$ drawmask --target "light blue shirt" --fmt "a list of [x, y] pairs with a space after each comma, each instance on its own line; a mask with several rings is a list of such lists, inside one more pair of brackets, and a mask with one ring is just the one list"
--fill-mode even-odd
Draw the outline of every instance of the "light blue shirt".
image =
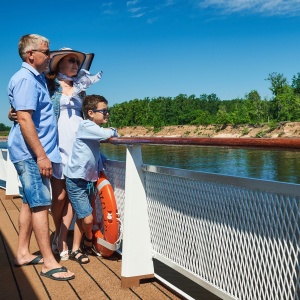
[[95, 123], [89, 120], [82, 120], [79, 125], [75, 140], [73, 144], [72, 154], [69, 157], [68, 162], [64, 169], [64, 176], [71, 178], [78, 178], [83, 179], [87, 181], [97, 181], [100, 171], [103, 170], [103, 165], [100, 152], [100, 142], [109, 138], [115, 136], [115, 131], [109, 128], [104, 128], [99, 126]]
[[[57, 163], [61, 162], [57, 140], [57, 124], [55, 119], [53, 107], [50, 98], [44, 75], [39, 73], [35, 69], [25, 62], [23, 62], [20, 70], [13, 75], [8, 85], [8, 95], [10, 104], [16, 111], [25, 110], [33, 110], [32, 117], [39, 139], [48, 157], [52, 162]], [[25, 141], [20, 129], [20, 125], [15, 121], [8, 136], [8, 147], [10, 158], [13, 163], [37, 157]]]

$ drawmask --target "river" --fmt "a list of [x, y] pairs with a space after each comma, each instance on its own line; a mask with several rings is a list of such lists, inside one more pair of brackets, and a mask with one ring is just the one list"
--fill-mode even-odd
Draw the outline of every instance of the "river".
[[[300, 184], [300, 151], [280, 150], [252, 149], [246, 149], [221, 147], [185, 146], [143, 145], [142, 150], [144, 163], [149, 164], [179, 168], [221, 174], [268, 180], [295, 183]], [[118, 160], [125, 161], [126, 153], [126, 147], [122, 145], [113, 145], [103, 143], [101, 146], [101, 152], [111, 160]], [[6, 148], [6, 142], [0, 142], [0, 148]]]
[[[268, 180], [295, 183], [300, 183], [300, 151], [280, 150], [252, 149], [247, 149], [220, 147], [186, 146], [142, 145], [143, 163], [149, 164], [179, 168], [221, 174]], [[112, 160], [125, 160], [126, 152], [126, 146], [106, 144], [102, 144], [101, 149], [102, 153]]]

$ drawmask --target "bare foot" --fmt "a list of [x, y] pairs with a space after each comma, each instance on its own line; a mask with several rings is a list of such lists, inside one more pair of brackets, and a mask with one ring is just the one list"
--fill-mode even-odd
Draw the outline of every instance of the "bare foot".
[[17, 266], [34, 265], [39, 264], [43, 264], [43, 259], [41, 255], [34, 255], [29, 253], [28, 255], [21, 257], [16, 257], [14, 261], [14, 264]]
[[43, 271], [40, 273], [42, 277], [43, 276], [54, 280], [61, 280], [59, 281], [66, 280], [70, 280], [75, 278], [75, 277], [74, 273], [70, 272], [66, 267], [59, 267], [61, 268], [56, 268], [46, 271], [48, 272], [43, 272]]
[[69, 280], [75, 278], [74, 273], [70, 271], [66, 268], [62, 266], [58, 265], [50, 269], [42, 268], [41, 275], [49, 278], [53, 279], [57, 278], [57, 280], [61, 279], [62, 280]]

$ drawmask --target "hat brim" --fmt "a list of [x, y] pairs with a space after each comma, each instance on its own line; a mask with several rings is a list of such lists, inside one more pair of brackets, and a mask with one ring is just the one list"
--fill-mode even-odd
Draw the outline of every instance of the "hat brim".
[[85, 69], [85, 70], [89, 71], [90, 68], [93, 60], [94, 58], [94, 53], [85, 53], [86, 57], [86, 58], [84, 62], [81, 67], [81, 69]]
[[50, 55], [51, 61], [50, 59], [49, 69], [52, 73], [52, 71], [56, 71], [58, 62], [64, 57], [70, 54], [72, 54], [76, 55], [76, 56], [80, 62], [80, 64], [78, 70], [78, 71], [82, 69], [84, 66], [84, 68], [88, 68], [87, 71], [90, 68], [94, 55], [93, 53], [87, 54], [86, 54], [82, 52], [71, 50], [58, 50], [56, 51], [51, 51]]

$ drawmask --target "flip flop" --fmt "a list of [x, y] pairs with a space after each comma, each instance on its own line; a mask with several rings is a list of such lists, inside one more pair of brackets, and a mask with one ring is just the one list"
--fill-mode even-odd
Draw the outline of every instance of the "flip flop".
[[16, 267], [20, 267], [24, 266], [33, 265], [43, 264], [43, 262], [40, 262], [43, 257], [40, 255], [37, 256], [32, 260], [26, 263], [19, 265], [20, 264], [15, 264]]
[[68, 271], [66, 267], [62, 266], [61, 268], [56, 268], [48, 271], [44, 273], [42, 272], [40, 272], [40, 275], [54, 280], [61, 281], [66, 281], [71, 280], [75, 278], [75, 275], [69, 276], [70, 277], [59, 278], [52, 275], [56, 273], [66, 272]]

